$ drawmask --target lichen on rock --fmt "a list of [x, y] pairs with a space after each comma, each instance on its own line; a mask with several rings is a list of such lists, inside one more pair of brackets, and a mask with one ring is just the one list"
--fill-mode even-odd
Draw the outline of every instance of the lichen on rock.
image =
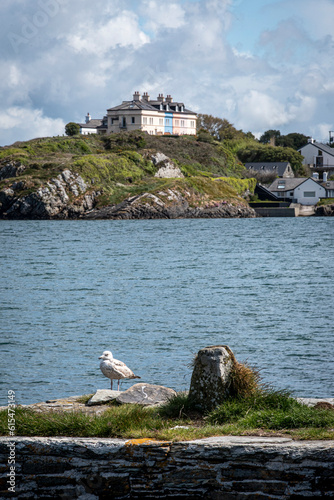
[[211, 346], [200, 350], [197, 355], [194, 362], [194, 368], [191, 380], [189, 395], [189, 399], [203, 412], [208, 411], [216, 407], [224, 401], [229, 395], [232, 382], [233, 371], [235, 364], [235, 358], [230, 348], [224, 345], [218, 346]]

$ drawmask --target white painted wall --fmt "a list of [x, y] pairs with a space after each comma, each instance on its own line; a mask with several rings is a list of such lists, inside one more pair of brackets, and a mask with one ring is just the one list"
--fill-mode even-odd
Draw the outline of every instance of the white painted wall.
[[[305, 205], [314, 205], [318, 202], [320, 198], [326, 197], [326, 189], [322, 186], [316, 182], [309, 178], [294, 190], [294, 199], [299, 203]], [[313, 193], [314, 191], [314, 196], [307, 196], [307, 193]]]
[[[316, 163], [315, 158], [320, 155], [319, 154], [319, 149], [316, 144], [310, 143], [300, 149], [301, 154], [304, 158], [304, 159], [303, 163], [307, 165], [313, 165]], [[334, 166], [334, 148], [333, 150], [333, 155], [331, 155], [326, 152], [321, 150], [322, 152], [323, 162], [323, 166]]]

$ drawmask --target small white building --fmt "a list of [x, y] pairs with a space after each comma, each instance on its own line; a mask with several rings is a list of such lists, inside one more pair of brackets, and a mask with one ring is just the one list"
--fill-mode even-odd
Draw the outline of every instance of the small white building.
[[81, 135], [85, 135], [101, 133], [105, 133], [107, 128], [106, 125], [106, 116], [102, 119], [92, 119], [89, 112], [88, 112], [85, 118], [85, 123], [81, 123], [79, 124], [80, 128], [80, 133]]
[[270, 185], [268, 189], [281, 200], [295, 202], [304, 205], [314, 205], [318, 202], [320, 198], [325, 198], [327, 194], [325, 187], [318, 182], [311, 178], [286, 178], [284, 179], [277, 179]]

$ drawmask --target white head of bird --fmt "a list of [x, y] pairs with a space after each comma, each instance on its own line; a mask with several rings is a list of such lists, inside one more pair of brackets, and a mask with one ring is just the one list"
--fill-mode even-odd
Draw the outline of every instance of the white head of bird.
[[104, 360], [109, 360], [107, 359], [112, 360], [113, 358], [113, 356], [111, 351], [104, 351], [102, 355], [98, 358]]

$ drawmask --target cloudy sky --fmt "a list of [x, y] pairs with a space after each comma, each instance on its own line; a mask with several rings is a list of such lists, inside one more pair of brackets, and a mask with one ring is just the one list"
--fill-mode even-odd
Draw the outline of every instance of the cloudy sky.
[[329, 130], [334, 130], [334, 0], [214, 0], [79, 0], [1, 0], [0, 9], [0, 146], [37, 137], [64, 134], [64, 125], [70, 121], [83, 122], [87, 111], [95, 118], [102, 118], [107, 108], [120, 104], [122, 100], [130, 100], [134, 91], [147, 92], [154, 98], [160, 93], [169, 94], [196, 112], [211, 114], [229, 120], [235, 127], [258, 135], [269, 129], [279, 129], [281, 133], [300, 132], [322, 141], [327, 141]]

